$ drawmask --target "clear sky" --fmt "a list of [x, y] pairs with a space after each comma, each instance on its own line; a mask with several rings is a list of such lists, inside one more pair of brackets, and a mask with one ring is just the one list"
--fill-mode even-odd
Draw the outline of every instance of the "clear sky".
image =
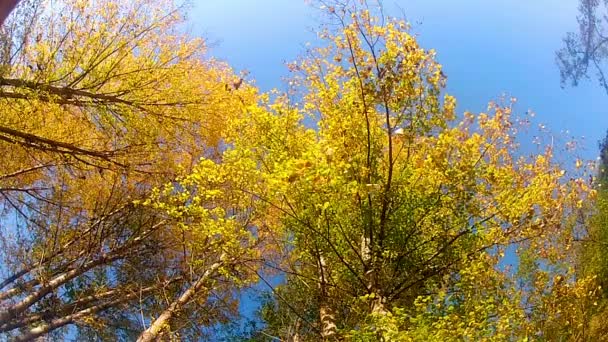
[[[608, 127], [608, 98], [595, 79], [583, 83], [577, 88], [560, 88], [559, 71], [555, 62], [555, 51], [560, 48], [565, 32], [577, 30], [578, 0], [459, 0], [386, 0], [384, 4], [390, 16], [406, 16], [423, 47], [435, 49], [448, 77], [448, 92], [456, 96], [460, 110], [483, 111], [489, 101], [498, 99], [504, 94], [518, 98], [516, 112], [535, 111], [537, 122], [545, 124], [555, 132], [568, 131], [575, 137], [585, 137], [584, 157], [593, 158], [597, 155], [597, 141], [603, 137]], [[229, 61], [236, 69], [248, 69], [263, 91], [275, 87], [282, 88], [281, 77], [288, 75], [283, 62], [294, 60], [304, 49], [304, 44], [316, 40], [312, 32], [318, 25], [318, 12], [303, 0], [196, 0], [189, 18], [194, 32], [207, 38], [213, 43], [210, 55]]]

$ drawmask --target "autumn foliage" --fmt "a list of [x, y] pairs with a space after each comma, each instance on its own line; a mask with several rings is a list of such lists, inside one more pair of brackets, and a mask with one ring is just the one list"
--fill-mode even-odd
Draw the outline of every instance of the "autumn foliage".
[[552, 143], [524, 153], [531, 117], [517, 115], [515, 99], [491, 102], [485, 113], [457, 113], [456, 99], [445, 92], [446, 78], [432, 51], [420, 46], [403, 20], [389, 19], [362, 2], [322, 7], [333, 24], [319, 31], [320, 47], [305, 52], [307, 57], [288, 65], [292, 78], [289, 91], [262, 93], [223, 63], [207, 56], [204, 41], [183, 34], [184, 8], [166, 0], [29, 2], [23, 1], [1, 30], [0, 64], [0, 198], [3, 208], [1, 236], [0, 332], [16, 340], [33, 340], [39, 337], [115, 340], [206, 339], [225, 337], [239, 319], [239, 291], [270, 286], [258, 309], [257, 328], [228, 335], [237, 340], [337, 341], [596, 340], [606, 337], [601, 316], [606, 309], [604, 288], [606, 272], [597, 243], [604, 240], [605, 193], [588, 179], [597, 172]]

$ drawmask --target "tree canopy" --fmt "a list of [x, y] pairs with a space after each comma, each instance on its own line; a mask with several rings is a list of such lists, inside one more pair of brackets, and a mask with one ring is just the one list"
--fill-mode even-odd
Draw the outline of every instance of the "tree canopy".
[[[524, 149], [533, 118], [515, 113], [515, 98], [490, 103], [485, 113], [457, 113], [456, 99], [444, 91], [447, 80], [434, 50], [422, 48], [404, 20], [386, 17], [382, 10], [363, 1], [325, 3], [322, 8], [330, 23], [319, 30], [319, 46], [288, 66], [291, 73], [290, 89], [263, 93], [241, 73], [207, 55], [205, 41], [183, 33], [186, 8], [169, 0], [103, 1], [64, 0], [56, 2], [23, 0], [0, 32], [0, 138], [2, 226], [0, 230], [0, 333], [21, 342], [41, 337], [95, 340], [186, 340], [230, 338], [243, 341], [313, 341], [600, 340], [607, 337], [601, 314], [605, 312], [604, 215], [605, 190], [589, 176], [605, 180], [605, 171], [574, 157], [571, 144], [540, 143], [530, 152]], [[238, 329], [240, 293], [267, 285], [252, 329]]]
[[582, 80], [592, 77], [596, 77], [600, 84], [608, 94], [608, 81], [605, 69], [608, 50], [608, 18], [606, 14], [608, 10], [608, 1], [602, 0], [580, 0], [579, 9], [579, 15], [577, 19], [579, 26], [579, 32], [571, 32], [567, 33], [563, 40], [564, 45], [556, 54], [556, 58], [560, 71], [562, 84], [570, 83], [575, 86]]

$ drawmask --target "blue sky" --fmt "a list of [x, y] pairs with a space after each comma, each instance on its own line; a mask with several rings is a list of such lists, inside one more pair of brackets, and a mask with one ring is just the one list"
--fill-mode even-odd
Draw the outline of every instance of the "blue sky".
[[[484, 111], [489, 101], [497, 100], [504, 94], [518, 98], [516, 112], [535, 111], [537, 123], [545, 124], [554, 132], [568, 131], [575, 137], [585, 137], [583, 156], [593, 159], [597, 154], [597, 141], [603, 137], [608, 127], [608, 97], [594, 79], [583, 83], [576, 88], [568, 87], [561, 89], [559, 79], [559, 71], [555, 62], [555, 51], [560, 48], [565, 32], [577, 30], [578, 0], [496, 0], [492, 1], [474, 0], [449, 1], [445, 0], [384, 1], [388, 15], [406, 16], [423, 47], [435, 49], [448, 77], [447, 91], [458, 98], [459, 110]], [[318, 25], [318, 12], [303, 0], [217, 0], [213, 1], [196, 1], [190, 17], [193, 32], [212, 41], [211, 55], [226, 60], [237, 69], [246, 69], [264, 91], [274, 87], [282, 88], [281, 77], [288, 75], [283, 62], [295, 60], [303, 51], [305, 42], [314, 42], [315, 36], [312, 32]]]

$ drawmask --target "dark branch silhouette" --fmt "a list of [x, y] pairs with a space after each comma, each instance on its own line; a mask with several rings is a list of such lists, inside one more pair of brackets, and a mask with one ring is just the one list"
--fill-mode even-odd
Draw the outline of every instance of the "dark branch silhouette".
[[0, 25], [2, 25], [7, 17], [19, 2], [19, 0], [4, 0], [0, 2]]
[[608, 82], [604, 70], [605, 64], [608, 57], [608, 14], [608, 0], [580, 0], [579, 11], [580, 13], [577, 19], [580, 28], [578, 33], [569, 32], [563, 40], [565, 45], [556, 53], [556, 60], [560, 69], [560, 73], [562, 85], [569, 84], [577, 86], [580, 81], [595, 75], [604, 89], [608, 94]]

